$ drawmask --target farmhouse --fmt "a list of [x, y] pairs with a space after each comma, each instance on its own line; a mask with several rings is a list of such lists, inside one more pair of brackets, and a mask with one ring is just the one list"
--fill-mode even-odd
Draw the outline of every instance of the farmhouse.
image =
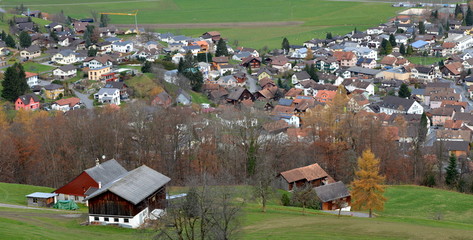
[[75, 66], [73, 65], [66, 65], [57, 68], [53, 70], [53, 76], [63, 79], [70, 78], [76, 76], [77, 72], [77, 70]]
[[20, 57], [23, 59], [28, 60], [39, 57], [41, 55], [41, 51], [40, 47], [36, 45], [33, 45], [29, 47], [20, 51]]
[[99, 81], [104, 79], [104, 77], [103, 75], [109, 74], [111, 70], [110, 66], [104, 66], [102, 67], [91, 69], [88, 70], [88, 79], [91, 80]]
[[78, 176], [70, 182], [54, 191], [54, 192], [58, 194], [58, 200], [73, 200], [76, 202], [83, 202], [86, 196], [86, 193], [100, 188], [105, 185], [117, 179], [128, 172], [122, 167], [114, 158], [103, 163], [99, 164], [98, 159], [96, 165], [96, 166], [85, 170]]
[[25, 196], [27, 199], [27, 205], [33, 207], [51, 207], [55, 204], [57, 200], [56, 199], [57, 194], [53, 193], [36, 192]]
[[62, 99], [56, 101], [51, 105], [51, 109], [55, 110], [60, 111], [66, 112], [71, 110], [78, 109], [80, 108], [80, 104], [81, 100], [79, 98], [73, 97], [72, 98]]
[[424, 111], [423, 107], [418, 103], [414, 100], [410, 99], [406, 99], [394, 96], [386, 96], [383, 100], [383, 101], [380, 105], [380, 112], [385, 113], [389, 115], [396, 113], [413, 114], [422, 114]]
[[279, 187], [286, 190], [292, 190], [296, 187], [303, 187], [306, 183], [310, 184], [314, 187], [316, 187], [334, 182], [333, 178], [326, 173], [317, 163], [311, 165], [290, 170], [283, 172], [279, 173]]
[[144, 165], [125, 174], [105, 185], [94, 192], [87, 198], [89, 205], [89, 222], [92, 224], [100, 224], [104, 225], [111, 224], [117, 224], [124, 227], [136, 228], [143, 224], [150, 216], [157, 217], [163, 213], [166, 207], [166, 185], [170, 180], [170, 178]]
[[35, 94], [34, 94], [31, 93], [20, 96], [15, 102], [15, 110], [25, 109], [26, 110], [35, 110], [39, 108], [40, 104], [39, 99]]
[[31, 88], [39, 83], [38, 78], [39, 75], [37, 73], [25, 72], [25, 76], [28, 86]]
[[333, 183], [316, 187], [314, 189], [318, 197], [321, 201], [321, 210], [333, 210], [346, 207], [350, 205], [351, 201], [351, 197], [349, 192], [347, 188], [343, 182], [340, 181]]

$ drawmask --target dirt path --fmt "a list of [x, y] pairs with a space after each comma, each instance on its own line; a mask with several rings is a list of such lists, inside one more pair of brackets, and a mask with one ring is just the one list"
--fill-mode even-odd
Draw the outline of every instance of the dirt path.
[[[156, 29], [170, 29], [187, 28], [185, 29], [194, 28], [236, 28], [243, 27], [241, 28], [262, 27], [270, 27], [287, 26], [291, 26], [300, 25], [304, 23], [303, 21], [282, 21], [280, 22], [232, 22], [210, 23], [183, 23], [161, 24], [139, 24], [139, 27], [145, 28]], [[119, 28], [132, 28], [135, 26], [132, 24], [113, 24]]]

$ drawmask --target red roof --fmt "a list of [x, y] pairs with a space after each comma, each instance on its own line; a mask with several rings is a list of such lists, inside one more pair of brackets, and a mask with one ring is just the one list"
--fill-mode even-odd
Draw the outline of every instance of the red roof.
[[69, 105], [69, 107], [72, 107], [80, 103], [80, 99], [75, 97], [71, 97], [73, 98], [62, 99], [55, 101], [55, 103], [61, 106]]
[[31, 77], [37, 76], [40, 74], [29, 72], [25, 72], [25, 73], [27, 79]]

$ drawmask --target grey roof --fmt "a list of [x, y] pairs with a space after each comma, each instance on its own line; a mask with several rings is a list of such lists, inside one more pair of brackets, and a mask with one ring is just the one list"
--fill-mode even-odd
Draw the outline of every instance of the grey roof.
[[65, 66], [60, 66], [59, 69], [65, 72], [72, 71], [70, 70], [74, 70], [77, 68], [73, 65], [63, 65]]
[[53, 90], [63, 88], [63, 86], [58, 84], [47, 84], [49, 85], [45, 85], [44, 88], [46, 90]]
[[386, 96], [383, 100], [383, 102], [379, 104], [381, 105], [379, 106], [392, 109], [399, 109], [399, 108], [401, 105], [406, 112], [413, 104], [414, 104], [415, 100], [402, 98], [401, 97], [391, 96]]
[[133, 42], [131, 41], [124, 41], [122, 42], [115, 42], [113, 43], [114, 45], [125, 46], [129, 44], [133, 44]]
[[144, 165], [123, 175], [118, 179], [114, 181], [107, 184], [100, 189], [91, 194], [87, 199], [93, 198], [107, 191], [111, 192], [136, 205], [142, 201], [167, 183], [172, 179]]
[[102, 88], [95, 94], [98, 95], [102, 95], [106, 93], [108, 95], [112, 95], [117, 91], [119, 91], [119, 89], [115, 88], [104, 88], [106, 87]]
[[381, 72], [381, 70], [371, 69], [360, 67], [354, 66], [349, 68], [348, 67], [348, 71], [352, 72], [359, 73], [367, 75], [375, 75]]
[[309, 74], [305, 71], [300, 71], [302, 72], [296, 72], [295, 75], [298, 80], [302, 80], [309, 79], [311, 78]]
[[124, 174], [126, 174], [128, 171], [119, 164], [115, 159], [112, 159], [91, 168], [85, 170], [86, 173], [97, 182], [99, 182], [103, 185], [105, 185], [109, 183], [118, 178]]
[[24, 104], [26, 105], [30, 104], [30, 100], [33, 99], [35, 103], [40, 101], [38, 97], [34, 94], [33, 93], [29, 93], [21, 96], [19, 96], [19, 97]]
[[343, 182], [342, 183], [341, 181], [333, 183], [316, 187], [313, 189], [315, 190], [317, 195], [322, 202], [327, 202], [346, 197], [350, 196], [350, 194], [348, 190]]
[[46, 193], [40, 192], [36, 192], [28, 195], [26, 195], [26, 197], [33, 198], [49, 198], [57, 196], [59, 194], [53, 193]]

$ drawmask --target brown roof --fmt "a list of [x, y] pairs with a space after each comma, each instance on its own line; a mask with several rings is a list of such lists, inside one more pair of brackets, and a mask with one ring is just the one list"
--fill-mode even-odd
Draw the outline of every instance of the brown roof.
[[443, 48], [454, 48], [456, 44], [453, 42], [444, 42], [442, 45]]
[[72, 107], [80, 103], [80, 99], [75, 97], [71, 97], [73, 98], [62, 99], [55, 101], [55, 103], [62, 106], [67, 105], [69, 105], [69, 107]]
[[284, 95], [287, 97], [295, 97], [302, 94], [303, 90], [304, 89], [292, 88]]
[[460, 62], [452, 62], [454, 63], [446, 64], [445, 65], [445, 66], [451, 73], [455, 75], [459, 75], [461, 70], [463, 66]]
[[333, 53], [333, 56], [338, 60], [336, 61], [349, 60], [353, 60], [351, 59], [356, 58], [356, 55], [352, 52], [347, 52], [337, 51]]
[[385, 56], [385, 58], [384, 56], [382, 60], [381, 58], [380, 64], [387, 65], [391, 65], [391, 66], [395, 64], [397, 60], [397, 58], [393, 56]]
[[25, 77], [28, 78], [39, 75], [37, 73], [25, 72]]
[[273, 132], [283, 130], [288, 128], [289, 126], [289, 125], [286, 121], [282, 120], [277, 120], [279, 121], [271, 122], [270, 122], [263, 124], [263, 129], [269, 132]]
[[462, 127], [463, 123], [463, 121], [461, 120], [445, 120], [444, 127], [448, 129], [458, 129]]
[[318, 179], [325, 178], [329, 178], [333, 181], [329, 175], [316, 163], [311, 165], [294, 169], [280, 173], [288, 183], [289, 183], [301, 180], [312, 181]]

